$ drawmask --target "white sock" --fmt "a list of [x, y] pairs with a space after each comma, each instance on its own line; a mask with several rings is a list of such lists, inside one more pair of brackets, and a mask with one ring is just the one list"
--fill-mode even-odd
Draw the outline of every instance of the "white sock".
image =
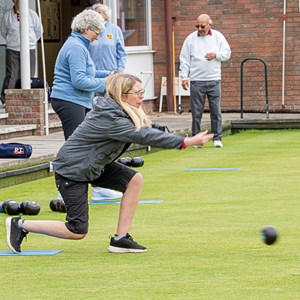
[[119, 235], [115, 234], [114, 236], [114, 240], [116, 240], [117, 241], [126, 236], [126, 234], [122, 235]]
[[18, 222], [18, 227], [22, 229], [23, 229], [23, 222], [26, 220], [22, 219], [19, 219]]

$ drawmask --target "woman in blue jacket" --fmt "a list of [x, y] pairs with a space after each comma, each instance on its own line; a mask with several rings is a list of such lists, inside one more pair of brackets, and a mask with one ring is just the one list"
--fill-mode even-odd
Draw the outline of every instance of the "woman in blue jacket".
[[129, 232], [142, 189], [142, 175], [136, 171], [115, 161], [133, 143], [155, 147], [184, 149], [188, 146], [202, 146], [212, 139], [214, 135], [203, 132], [191, 137], [178, 136], [151, 128], [151, 123], [141, 108], [144, 92], [140, 78], [133, 75], [118, 73], [110, 77], [107, 84], [107, 94], [103, 97], [95, 97], [93, 104], [93, 108], [71, 137], [67, 140], [59, 151], [57, 158], [53, 163], [56, 180], [56, 184], [64, 199], [67, 211], [66, 222], [56, 221], [40, 221], [25, 220], [18, 217], [10, 217], [6, 219], [7, 244], [12, 251], [16, 253], [21, 252], [21, 244], [24, 237], [30, 232], [48, 235], [60, 238], [78, 240], [84, 238], [88, 231], [88, 184], [121, 191], [123, 195], [121, 201], [117, 228], [116, 233], [110, 240], [108, 251], [113, 253], [146, 252], [147, 248], [134, 241]]
[[89, 52], [89, 46], [95, 40], [97, 40], [103, 28], [104, 20], [97, 12], [90, 10], [85, 10], [76, 16], [73, 20], [71, 27], [72, 31], [71, 35], [64, 44], [61, 49], [56, 60], [54, 75], [54, 79], [51, 96], [51, 103], [54, 110], [58, 115], [62, 123], [65, 139], [67, 140], [77, 127], [84, 119], [86, 114], [92, 107], [92, 99], [95, 92], [105, 92], [106, 78], [110, 73], [109, 71], [102, 71], [96, 70], [95, 66]]

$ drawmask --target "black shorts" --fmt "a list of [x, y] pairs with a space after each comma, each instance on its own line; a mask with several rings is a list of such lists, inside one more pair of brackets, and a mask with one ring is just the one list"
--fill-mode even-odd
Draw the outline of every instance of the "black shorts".
[[80, 182], [68, 179], [56, 173], [55, 175], [56, 185], [64, 200], [66, 207], [67, 214], [66, 215], [66, 226], [71, 232], [79, 234], [86, 234], [88, 231], [88, 184], [90, 183], [96, 186], [120, 191], [124, 193], [128, 184], [132, 178], [137, 172], [134, 170], [117, 162], [113, 162], [105, 167], [100, 177], [93, 181], [89, 182]]
[[113, 162], [110, 164], [105, 166], [104, 170], [100, 177], [99, 177], [95, 180], [89, 183], [93, 184], [92, 185], [104, 188], [121, 191], [123, 194], [127, 188], [128, 183], [137, 172], [129, 167], [117, 162]]

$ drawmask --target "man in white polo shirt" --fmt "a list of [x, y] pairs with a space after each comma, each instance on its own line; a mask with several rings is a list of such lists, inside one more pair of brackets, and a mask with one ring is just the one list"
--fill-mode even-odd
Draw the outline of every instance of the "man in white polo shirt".
[[[20, 75], [20, 25], [19, 0], [13, 0], [14, 5], [13, 8], [5, 12], [2, 18], [1, 23], [1, 33], [2, 37], [6, 40], [6, 76], [4, 80], [2, 89], [1, 94], [1, 100], [3, 105], [5, 106], [5, 98], [4, 89], [14, 89], [17, 81]], [[30, 67], [31, 77], [34, 77], [35, 69], [35, 55], [36, 43], [40, 38], [42, 33], [41, 22], [36, 12], [29, 8], [28, 20], [29, 28], [29, 37], [30, 59]]]
[[188, 35], [183, 44], [180, 55], [180, 78], [182, 81], [182, 87], [187, 90], [190, 85], [190, 104], [192, 115], [192, 136], [200, 132], [200, 128], [206, 96], [209, 104], [211, 123], [211, 130], [214, 135], [213, 141], [214, 147], [223, 148], [222, 139], [222, 126], [221, 103], [221, 62], [228, 60], [231, 55], [231, 49], [223, 34], [216, 30], [212, 29], [212, 21], [208, 14], [201, 14], [198, 18], [195, 26], [197, 30]]

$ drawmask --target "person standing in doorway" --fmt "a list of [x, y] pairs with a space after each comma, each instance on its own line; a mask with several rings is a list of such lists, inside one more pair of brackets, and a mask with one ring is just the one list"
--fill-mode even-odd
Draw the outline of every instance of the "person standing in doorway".
[[209, 104], [211, 123], [211, 130], [214, 135], [213, 141], [214, 147], [223, 148], [222, 139], [222, 125], [221, 102], [221, 62], [226, 61], [231, 57], [231, 49], [223, 34], [216, 30], [212, 29], [212, 21], [209, 15], [205, 14], [201, 14], [197, 19], [195, 26], [197, 30], [188, 35], [183, 44], [180, 54], [180, 78], [182, 82], [182, 86], [186, 91], [190, 86], [190, 104], [192, 115], [192, 135], [197, 135], [200, 131], [201, 120], [204, 110], [206, 96]]
[[[118, 26], [114, 24], [110, 21], [111, 17], [112, 11], [110, 7], [106, 5], [97, 3], [99, 4], [93, 4], [92, 9], [98, 13], [103, 17], [104, 21], [104, 27], [98, 39], [91, 44], [89, 50], [96, 67], [98, 69], [116, 73], [117, 72], [121, 72], [124, 70], [127, 56], [125, 49], [123, 34], [121, 30]], [[122, 197], [122, 193], [115, 191], [98, 187], [92, 187], [92, 200], [96, 201], [103, 200], [117, 199]]]
[[123, 34], [121, 29], [110, 21], [111, 17], [112, 11], [110, 7], [102, 4], [94, 4], [93, 9], [101, 15], [104, 19], [104, 28], [101, 33], [98, 40], [93, 43], [90, 47], [91, 56], [95, 64], [96, 68], [100, 70], [113, 71], [124, 71], [125, 66], [126, 62], [127, 56], [125, 49]]
[[[13, 8], [5, 12], [2, 18], [1, 23], [1, 33], [2, 37], [6, 40], [6, 75], [3, 84], [1, 94], [1, 102], [4, 107], [6, 103], [5, 98], [5, 89], [14, 89], [17, 81], [20, 77], [20, 70], [21, 66], [20, 57], [20, 23], [19, 0], [13, 0]], [[33, 78], [35, 73], [36, 57], [36, 42], [40, 39], [42, 32], [42, 27], [41, 22], [36, 12], [29, 8], [28, 16], [29, 34], [30, 62], [30, 74]]]

